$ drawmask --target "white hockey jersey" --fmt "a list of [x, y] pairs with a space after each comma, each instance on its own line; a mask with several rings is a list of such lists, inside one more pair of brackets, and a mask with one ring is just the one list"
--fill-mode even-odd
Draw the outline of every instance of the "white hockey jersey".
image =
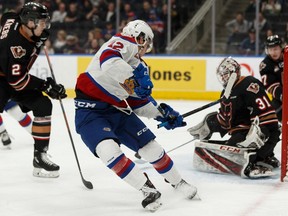
[[133, 76], [133, 71], [141, 62], [138, 56], [138, 46], [134, 38], [121, 35], [122, 34], [117, 34], [104, 44], [95, 55], [85, 71], [78, 77], [76, 87], [76, 95], [78, 90], [93, 100], [97, 100], [108, 103], [119, 108], [127, 108], [128, 104], [134, 111], [139, 108], [145, 106], [145, 110], [139, 110], [141, 116], [154, 117], [159, 114], [156, 107], [152, 104], [148, 98], [143, 99], [139, 98], [133, 91], [133, 83], [131, 89], [124, 87], [129, 85], [129, 81]]

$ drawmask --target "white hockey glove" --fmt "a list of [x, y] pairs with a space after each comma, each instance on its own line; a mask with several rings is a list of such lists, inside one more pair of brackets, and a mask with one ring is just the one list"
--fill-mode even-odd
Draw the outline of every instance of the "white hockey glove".
[[210, 129], [208, 125], [208, 121], [207, 120], [209, 117], [217, 114], [217, 112], [213, 112], [206, 115], [203, 121], [196, 125], [192, 127], [191, 127], [187, 130], [191, 135], [197, 139], [202, 140], [206, 140], [210, 139], [213, 133]]
[[268, 139], [262, 132], [260, 127], [259, 126], [259, 118], [257, 115], [252, 123], [248, 133], [245, 140], [237, 144], [238, 147], [250, 148], [254, 148], [258, 149], [262, 147]]

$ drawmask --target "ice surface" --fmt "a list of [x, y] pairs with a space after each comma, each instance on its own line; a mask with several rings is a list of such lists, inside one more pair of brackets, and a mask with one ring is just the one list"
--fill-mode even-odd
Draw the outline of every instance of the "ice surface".
[[[56, 162], [61, 166], [60, 177], [56, 179], [45, 179], [33, 177], [32, 172], [33, 140], [29, 134], [23, 129], [8, 114], [3, 114], [4, 121], [9, 132], [13, 138], [12, 150], [6, 150], [0, 149], [0, 156], [1, 160], [0, 169], [1, 174], [0, 181], [0, 216], [97, 216], [130, 216], [151, 214], [141, 207], [142, 194], [129, 186], [103, 165], [99, 159], [93, 157], [74, 130], [74, 108], [72, 99], [65, 99], [63, 102], [76, 148], [84, 178], [93, 183], [94, 190], [87, 190], [82, 183], [79, 173], [61, 109], [58, 101], [53, 101], [54, 106], [52, 124], [51, 142], [49, 152], [52, 156], [51, 160]], [[165, 183], [162, 177], [148, 164], [138, 165], [148, 174], [155, 185], [161, 191], [163, 206], [152, 215], [166, 216], [170, 215], [185, 216], [196, 216], [200, 215], [211, 216], [269, 216], [288, 216], [288, 183], [280, 183], [280, 170], [276, 170], [278, 176], [268, 179], [256, 180], [242, 179], [238, 176], [205, 173], [194, 170], [192, 165], [193, 147], [193, 142], [169, 153], [185, 180], [198, 187], [201, 201], [191, 201], [183, 199], [181, 195], [175, 192], [169, 184]], [[179, 128], [169, 132], [163, 128], [157, 129], [157, 121], [142, 119], [157, 135], [157, 140], [167, 151], [192, 139], [187, 131], [188, 127], [198, 123], [206, 113], [217, 110], [217, 105], [186, 118], [188, 125], [184, 128]], [[182, 114], [206, 104], [210, 101], [173, 101], [165, 101]], [[131, 151], [123, 147], [123, 151], [132, 159], [135, 160]], [[280, 159], [280, 142], [276, 148], [276, 156]]]

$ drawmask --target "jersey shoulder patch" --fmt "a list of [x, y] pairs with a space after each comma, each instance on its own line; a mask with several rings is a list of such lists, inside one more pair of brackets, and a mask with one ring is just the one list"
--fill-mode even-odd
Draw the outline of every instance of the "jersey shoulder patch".
[[259, 66], [260, 71], [261, 71], [266, 67], [266, 63], [263, 61], [262, 61]]
[[246, 90], [255, 94], [257, 94], [259, 92], [260, 88], [259, 84], [257, 83], [251, 83]]

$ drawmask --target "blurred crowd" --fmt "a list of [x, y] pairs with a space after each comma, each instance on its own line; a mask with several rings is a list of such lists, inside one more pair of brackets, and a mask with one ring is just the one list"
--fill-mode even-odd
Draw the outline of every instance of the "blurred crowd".
[[[103, 43], [110, 39], [112, 35], [122, 30], [126, 23], [135, 19], [141, 19], [147, 22], [151, 27], [154, 33], [154, 47], [152, 53], [166, 53], [167, 37], [167, 15], [168, 9], [167, 0], [120, 0], [120, 26], [116, 29], [116, 0], [34, 0], [34, 2], [39, 2], [47, 6], [50, 12], [52, 27], [50, 31], [50, 38], [47, 42], [46, 46], [51, 54], [92, 54], [96, 53]], [[236, 11], [234, 19], [230, 20], [225, 24], [228, 36], [226, 50], [226, 54], [255, 55], [256, 41], [256, 28], [255, 24], [257, 18], [259, 23], [259, 54], [262, 54], [264, 50], [264, 44], [267, 37], [274, 34], [278, 34], [284, 42], [288, 43], [288, 0], [260, 0], [260, 9], [259, 14], [255, 17], [256, 9], [256, 0], [251, 0], [245, 11]], [[171, 0], [171, 39], [183, 28], [205, 1], [206, 0]], [[9, 10], [17, 10], [28, 0], [0, 0], [0, 15]]]
[[[102, 44], [111, 38], [116, 33], [116, 0], [34, 0], [34, 2], [39, 2], [47, 6], [50, 12], [52, 26], [50, 32], [50, 38], [46, 44], [51, 54], [55, 53], [70, 54], [77, 54], [81, 53], [92, 54], [96, 53]], [[141, 19], [147, 22], [151, 27], [154, 32], [154, 44], [153, 53], [165, 53], [165, 49], [167, 42], [167, 13], [168, 9], [166, 0], [120, 0], [120, 25], [117, 31], [121, 31], [127, 22], [136, 19]], [[187, 0], [172, 0], [171, 9], [172, 23], [171, 36], [174, 37], [185, 24], [192, 15], [192, 11], [201, 4], [204, 0], [196, 0], [192, 3]], [[9, 10], [16, 8], [17, 3], [23, 4], [25, 0], [2, 0], [0, 3], [1, 14]]]
[[236, 11], [235, 18], [229, 21], [225, 25], [228, 33], [226, 54], [255, 55], [256, 41], [256, 22], [258, 18], [259, 40], [259, 54], [264, 53], [264, 50], [266, 38], [272, 35], [277, 34], [281, 37], [282, 41], [287, 44], [288, 42], [288, 4], [287, 0], [261, 0], [259, 7], [259, 13], [255, 17], [256, 11], [256, 0], [251, 0], [245, 11]]

